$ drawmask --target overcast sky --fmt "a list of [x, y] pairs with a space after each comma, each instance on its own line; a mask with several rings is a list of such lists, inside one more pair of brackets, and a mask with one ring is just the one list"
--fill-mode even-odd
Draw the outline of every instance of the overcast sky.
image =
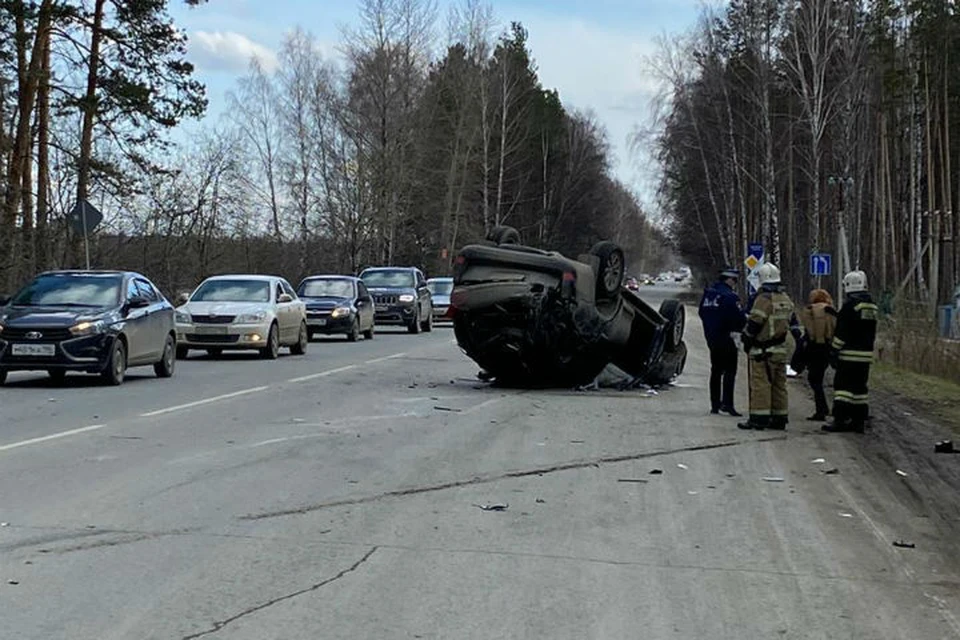
[[[529, 43], [543, 87], [557, 89], [566, 107], [593, 111], [606, 128], [614, 151], [615, 174], [648, 201], [652, 185], [648, 162], [630, 150], [628, 140], [634, 128], [650, 123], [650, 100], [658, 87], [644, 60], [655, 50], [658, 36], [684, 31], [694, 23], [698, 9], [698, 0], [492, 0], [491, 4], [501, 25], [519, 20], [529, 32]], [[175, 2], [172, 12], [178, 25], [186, 30], [190, 39], [190, 59], [196, 64], [198, 78], [207, 85], [210, 104], [207, 119], [218, 118], [223, 114], [226, 92], [233, 87], [235, 79], [246, 71], [250, 56], [257, 56], [268, 70], [276, 65], [276, 53], [285, 34], [298, 25], [315, 36], [329, 56], [336, 57], [342, 27], [357, 24], [357, 3], [352, 0], [214, 0], [194, 9]], [[457, 0], [436, 0], [441, 15], [436, 26], [442, 34], [447, 8]]]

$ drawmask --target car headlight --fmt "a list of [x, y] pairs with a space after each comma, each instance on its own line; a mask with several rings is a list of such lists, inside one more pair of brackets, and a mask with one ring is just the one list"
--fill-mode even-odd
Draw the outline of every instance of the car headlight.
[[416, 299], [413, 295], [407, 294], [403, 294], [398, 297], [400, 302], [408, 303], [412, 302]]
[[266, 319], [267, 315], [265, 311], [261, 311], [256, 313], [242, 314], [237, 317], [236, 321], [237, 323], [246, 324], [258, 323], [262, 322]]
[[190, 314], [184, 312], [176, 311], [175, 314], [175, 322], [179, 324], [190, 324], [192, 321]]
[[348, 307], [337, 307], [332, 311], [331, 318], [340, 318], [348, 316], [351, 312], [351, 309]]
[[87, 336], [101, 334], [106, 330], [106, 323], [100, 319], [96, 321], [84, 321], [77, 324], [70, 328], [71, 334], [75, 336]]

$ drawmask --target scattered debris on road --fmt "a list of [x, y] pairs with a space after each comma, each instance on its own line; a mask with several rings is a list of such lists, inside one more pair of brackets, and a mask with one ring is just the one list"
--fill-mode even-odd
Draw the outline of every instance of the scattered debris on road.
[[649, 481], [645, 479], [633, 478], [619, 478], [617, 481], [621, 483], [646, 483]]
[[541, 498], [538, 498], [534, 501], [539, 504], [543, 504], [546, 502], [545, 500]]
[[830, 468], [832, 469], [825, 470], [823, 473], [826, 475], [835, 475], [839, 474], [839, 469], [837, 468]]
[[767, 482], [771, 482], [778, 483], [784, 482], [784, 478], [780, 477], [775, 477], [771, 476], [769, 477], [765, 477], [764, 476], [763, 481]]
[[916, 545], [913, 543], [909, 543], [902, 541], [894, 541], [893, 546], [900, 548], [911, 549], [915, 549]]
[[8, 527], [9, 525], [9, 523], [7, 522], [0, 522], [0, 527]]
[[653, 469], [649, 472], [651, 476], [652, 475], [662, 475], [664, 470], [656, 468], [658, 469]]
[[845, 512], [839, 512], [839, 516], [841, 517], [848, 518], [852, 518], [854, 517], [853, 514]]
[[935, 453], [956, 453], [952, 440], [945, 440], [935, 443]]
[[482, 505], [474, 504], [474, 506], [484, 511], [506, 511], [509, 507], [509, 505], [504, 503], [497, 503], [493, 504], [486, 504]]
[[570, 440], [570, 443], [573, 444], [583, 444], [586, 442], [583, 440]]
[[811, 461], [812, 464], [823, 464], [827, 461], [823, 458], [818, 458]]
[[15, 580], [9, 580], [8, 579], [7, 584], [16, 586], [20, 584], [19, 581]]
[[689, 496], [690, 495], [693, 496], [693, 495], [697, 495], [699, 492], [691, 490], [687, 492]]
[[439, 405], [435, 405], [433, 408], [439, 411], [454, 412], [458, 412], [456, 413], [462, 412], [462, 409], [443, 406]]
[[677, 466], [678, 468], [686, 470], [689, 468], [688, 466], [682, 463], [678, 463]]
[[905, 472], [901, 470], [897, 469], [896, 472], [896, 473], [902, 477], [908, 477], [908, 474]]

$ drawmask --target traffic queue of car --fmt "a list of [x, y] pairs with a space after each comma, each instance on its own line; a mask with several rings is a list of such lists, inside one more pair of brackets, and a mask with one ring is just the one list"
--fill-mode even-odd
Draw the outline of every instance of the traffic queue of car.
[[215, 357], [227, 350], [255, 350], [263, 359], [276, 359], [282, 347], [294, 355], [305, 355], [309, 342], [319, 335], [344, 335], [350, 341], [373, 338], [378, 326], [402, 326], [412, 333], [431, 332], [435, 323], [447, 320], [453, 278], [426, 279], [422, 271], [414, 267], [378, 267], [364, 270], [358, 277], [341, 275], [316, 275], [305, 278], [295, 290], [283, 277], [267, 275], [219, 275], [205, 279], [192, 293], [180, 295], [175, 307], [147, 277], [131, 271], [50, 271], [37, 276], [12, 297], [0, 299], [0, 386], [12, 371], [45, 371], [58, 383], [70, 372], [97, 374], [109, 385], [122, 385], [128, 368], [151, 366], [159, 378], [172, 377], [177, 360], [187, 359], [192, 351], [203, 351]]

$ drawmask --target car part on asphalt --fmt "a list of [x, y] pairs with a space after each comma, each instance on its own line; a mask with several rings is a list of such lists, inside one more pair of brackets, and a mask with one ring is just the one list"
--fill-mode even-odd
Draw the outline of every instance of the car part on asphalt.
[[623, 285], [625, 261], [623, 250], [609, 240], [597, 243], [576, 261], [557, 253], [520, 245], [517, 230], [498, 226], [489, 233], [487, 243], [465, 246], [455, 259], [451, 312], [458, 345], [499, 385], [523, 387], [576, 387], [591, 383], [611, 363], [630, 376], [632, 386], [668, 384], [684, 370], [687, 352], [683, 337], [685, 329], [685, 310], [680, 300], [668, 299], [656, 310]]

